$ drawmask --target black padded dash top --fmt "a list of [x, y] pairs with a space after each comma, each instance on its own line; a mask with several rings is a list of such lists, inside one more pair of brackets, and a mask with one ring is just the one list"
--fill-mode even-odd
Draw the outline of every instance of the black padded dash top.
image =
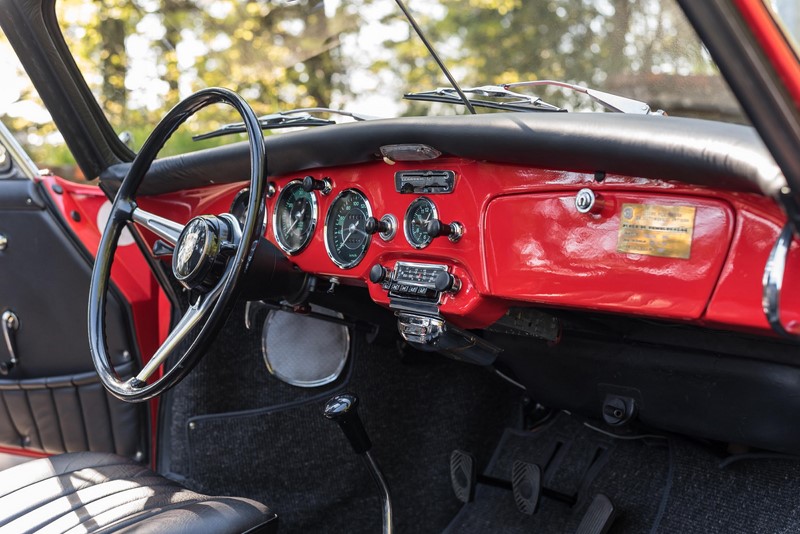
[[265, 506], [249, 499], [229, 497], [210, 497], [193, 492], [129, 459], [110, 454], [90, 453], [71, 453], [24, 463], [0, 472], [0, 533], [45, 533], [100, 532], [129, 533], [133, 532], [197, 534], [201, 532], [232, 533], [273, 532], [277, 530], [277, 517]]

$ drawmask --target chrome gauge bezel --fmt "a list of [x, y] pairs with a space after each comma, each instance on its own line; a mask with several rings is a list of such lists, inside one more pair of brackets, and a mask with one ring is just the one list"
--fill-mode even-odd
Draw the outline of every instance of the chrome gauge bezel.
[[410, 215], [417, 205], [426, 203], [430, 205], [432, 213], [432, 217], [437, 219], [439, 218], [438, 209], [433, 201], [426, 197], [419, 197], [412, 201], [409, 205], [404, 216], [403, 229], [406, 240], [414, 249], [423, 249], [430, 245], [433, 240], [432, 238], [426, 243], [417, 243], [412, 239], [410, 227], [412, 221]]
[[299, 247], [292, 248], [285, 243], [281, 234], [279, 224], [279, 212], [283, 204], [283, 200], [296, 188], [302, 189], [302, 184], [301, 180], [292, 180], [283, 187], [276, 200], [272, 216], [272, 222], [273, 234], [278, 245], [283, 251], [290, 255], [295, 255], [303, 251], [312, 240], [318, 221], [318, 202], [314, 192], [309, 193], [310, 203], [312, 210], [309, 233]]
[[362, 197], [367, 211], [366, 215], [367, 219], [373, 216], [371, 205], [367, 196], [359, 190], [354, 188], [350, 188], [340, 192], [330, 203], [326, 216], [323, 231], [323, 235], [326, 252], [333, 263], [338, 267], [342, 269], [350, 269], [358, 265], [364, 258], [371, 243], [372, 236], [367, 234], [366, 243], [362, 252], [356, 259], [350, 262], [342, 262], [336, 258], [332, 251], [332, 247], [329, 241], [329, 235], [328, 231], [333, 213], [333, 208], [343, 195], [350, 194], [356, 194]]
[[228, 212], [235, 217], [241, 226], [242, 224], [236, 212], [241, 209], [241, 216], [246, 216], [249, 200], [249, 195], [250, 191], [249, 186], [238, 191], [230, 205]]

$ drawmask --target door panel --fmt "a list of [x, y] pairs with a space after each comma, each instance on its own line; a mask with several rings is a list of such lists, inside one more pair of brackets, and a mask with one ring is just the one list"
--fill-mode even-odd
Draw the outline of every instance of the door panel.
[[[107, 451], [133, 456], [144, 450], [144, 412], [142, 406], [126, 404], [109, 396], [99, 383], [90, 358], [87, 336], [87, 303], [91, 266], [89, 256], [71, 237], [40, 186], [26, 179], [0, 179], [0, 232], [6, 239], [6, 248], [0, 251], [0, 313], [10, 310], [18, 317], [18, 329], [13, 332], [19, 363], [5, 376], [0, 376], [0, 446], [52, 453], [80, 450]], [[108, 345], [119, 371], [130, 375], [138, 359], [127, 305], [113, 290], [109, 295], [107, 311]], [[9, 349], [4, 341], [0, 341], [0, 361], [10, 360]]]

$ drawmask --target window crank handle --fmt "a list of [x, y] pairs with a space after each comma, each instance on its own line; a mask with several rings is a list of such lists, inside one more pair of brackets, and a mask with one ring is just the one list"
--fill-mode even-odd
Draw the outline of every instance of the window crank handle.
[[13, 368], [19, 364], [19, 359], [17, 354], [16, 337], [16, 332], [18, 331], [20, 323], [18, 316], [12, 310], [6, 310], [0, 318], [2, 325], [3, 334], [9, 356], [8, 360], [0, 363], [0, 375], [7, 375]]

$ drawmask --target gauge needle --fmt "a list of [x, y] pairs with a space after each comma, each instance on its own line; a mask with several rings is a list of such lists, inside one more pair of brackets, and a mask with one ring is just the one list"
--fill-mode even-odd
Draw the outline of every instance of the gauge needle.
[[291, 231], [296, 224], [303, 218], [305, 210], [305, 206], [304, 205], [303, 209], [296, 213], [295, 212], [294, 219], [295, 219], [290, 225], [286, 231], [287, 233], [291, 232]]
[[349, 232], [343, 239], [344, 242], [347, 242], [352, 235], [357, 232], [358, 233], [362, 234], [363, 236], [367, 236], [368, 234], [364, 231], [359, 228], [355, 222], [348, 227]]

